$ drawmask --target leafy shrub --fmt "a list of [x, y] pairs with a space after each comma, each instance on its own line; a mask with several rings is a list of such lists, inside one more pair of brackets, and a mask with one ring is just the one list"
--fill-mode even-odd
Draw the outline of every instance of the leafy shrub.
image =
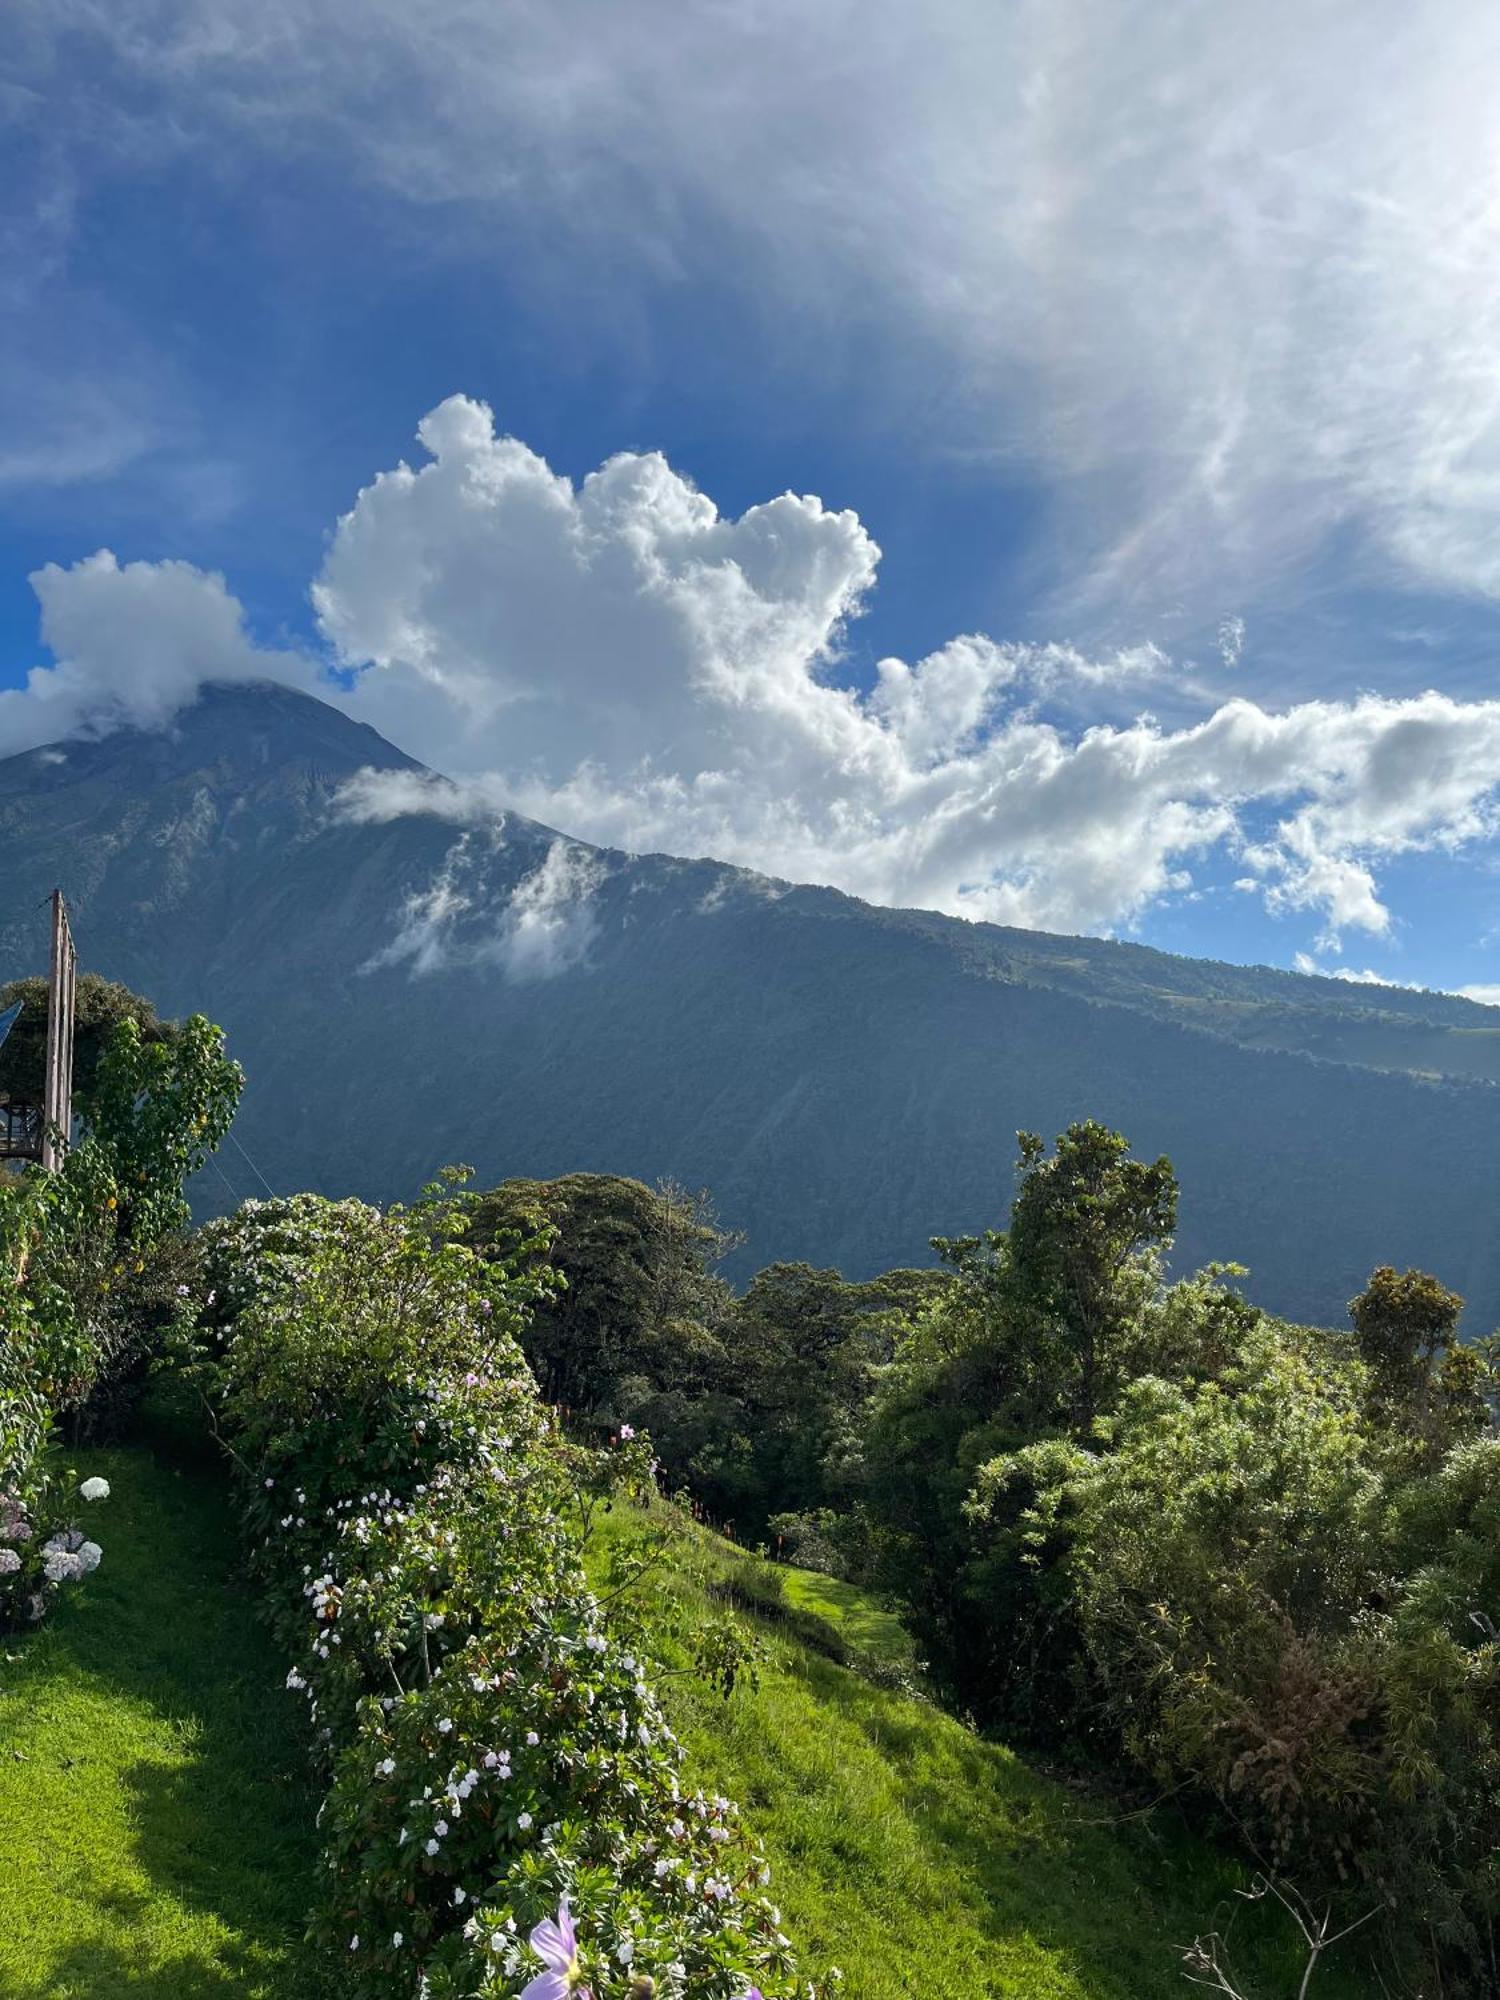
[[1087, 1671], [1085, 1694], [1131, 1759], [1163, 1785], [1209, 1795], [1273, 1882], [1300, 1884], [1303, 1897], [1358, 1921], [1380, 1913], [1391, 1964], [1418, 1988], [1440, 1966], [1446, 1992], [1486, 1992], [1500, 1892], [1495, 1862], [1500, 1836], [1500, 1637], [1486, 1610], [1500, 1592], [1500, 1438], [1461, 1443], [1430, 1469], [1368, 1416], [1368, 1388], [1358, 1364], [1324, 1368], [1294, 1335], [1268, 1324], [1222, 1381], [1183, 1385], [1149, 1377], [1131, 1386], [1088, 1444], [1053, 1439], [999, 1457], [982, 1470], [970, 1511], [977, 1523], [1008, 1521], [1014, 1560], [1050, 1571], [1076, 1620]]
[[[683, 1795], [677, 1750], [637, 1659], [606, 1635], [565, 1518], [576, 1465], [538, 1399], [515, 1337], [540, 1284], [534, 1245], [482, 1260], [463, 1243], [464, 1205], [450, 1198], [392, 1212], [302, 1198], [249, 1206], [204, 1231], [205, 1314], [192, 1366], [238, 1464], [245, 1515], [273, 1624], [294, 1659], [288, 1685], [302, 1692], [330, 1785], [322, 1813], [326, 1864], [312, 1923], [360, 1996], [514, 1994], [542, 1965], [528, 1939], [567, 1897], [578, 1930], [579, 1978], [599, 2000], [648, 1995], [728, 2000], [758, 1984], [769, 1996], [802, 1991], [764, 1888], [767, 1870], [728, 1802]], [[639, 1440], [618, 1451], [627, 1475], [645, 1483], [648, 1453]]]
[[151, 1336], [172, 1321], [189, 1267], [176, 1234], [188, 1218], [182, 1186], [226, 1131], [243, 1079], [224, 1056], [220, 1032], [197, 1016], [163, 1039], [147, 1039], [135, 1018], [118, 1019], [91, 1067], [84, 1131], [58, 1171], [0, 1178], [0, 1520], [26, 1532], [0, 1538], [0, 1621], [18, 1623], [41, 1617], [55, 1588], [92, 1568], [98, 1551], [58, 1503], [63, 1483], [55, 1467], [54, 1435], [60, 1422], [81, 1431], [83, 1412], [139, 1363]]

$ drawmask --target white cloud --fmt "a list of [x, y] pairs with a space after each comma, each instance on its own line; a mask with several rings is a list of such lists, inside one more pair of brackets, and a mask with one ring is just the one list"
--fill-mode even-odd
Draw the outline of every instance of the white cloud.
[[[708, 854], [797, 880], [830, 882], [875, 900], [1063, 929], [1112, 927], [1189, 884], [1194, 860], [1222, 842], [1238, 850], [1272, 910], [1317, 912], [1328, 931], [1388, 929], [1375, 871], [1389, 855], [1487, 838], [1500, 762], [1500, 703], [1459, 703], [1441, 695], [1300, 704], [1278, 714], [1237, 699], [1173, 730], [1151, 720], [1068, 728], [1049, 699], [1172, 670], [1155, 646], [1092, 662], [1066, 646], [1019, 646], [967, 634], [914, 664], [885, 659], [865, 692], [841, 675], [840, 647], [872, 584], [879, 553], [856, 517], [789, 494], [729, 521], [658, 456], [620, 455], [575, 489], [517, 441], [496, 435], [484, 407], [454, 397], [421, 426], [431, 462], [379, 476], [340, 521], [313, 598], [346, 667], [370, 663], [349, 706], [439, 768], [483, 781], [461, 799], [424, 791], [420, 808], [469, 819], [501, 802], [604, 845]], [[397, 792], [411, 807], [412, 781], [379, 782], [360, 809], [387, 810]], [[1271, 830], [1250, 839], [1243, 825], [1248, 807], [1274, 809]]]
[[426, 886], [405, 899], [394, 939], [363, 968], [368, 971], [405, 963], [418, 976], [455, 966], [496, 967], [516, 983], [548, 978], [585, 960], [598, 929], [594, 897], [610, 872], [604, 858], [566, 838], [552, 839], [542, 859], [516, 880], [510, 867], [504, 815], [488, 814], [483, 823], [465, 830], [450, 848], [440, 869]]
[[1294, 970], [1304, 975], [1335, 979], [1351, 984], [1386, 987], [1406, 991], [1423, 990], [1409, 982], [1402, 982], [1368, 968], [1362, 969], [1325, 965], [1308, 953], [1300, 951], [1294, 955]]
[[[215, 174], [254, 179], [265, 152], [381, 191], [386, 227], [402, 216], [414, 248], [496, 260], [606, 316], [688, 284], [732, 280], [756, 334], [840, 371], [845, 327], [878, 333], [873, 394], [942, 447], [1031, 460], [1051, 482], [1054, 518], [1086, 597], [1130, 616], [1302, 570], [1328, 535], [1351, 529], [1411, 574], [1465, 591], [1500, 595], [1500, 200], [1500, 14], [1467, 1], [1269, 0], [1253, 9], [1114, 1], [866, 0], [748, 0], [729, 9], [664, 0], [528, 0], [477, 9], [466, 0], [367, 0], [358, 10], [319, 0], [30, 0], [24, 49], [34, 125], [49, 134], [49, 185], [212, 153]], [[109, 63], [117, 91], [75, 93], [71, 78], [90, 59]]]
[[1244, 618], [1235, 613], [1220, 618], [1217, 635], [1217, 646], [1224, 667], [1232, 672], [1239, 665], [1246, 639], [1246, 626]]
[[[408, 911], [392, 954], [419, 967], [439, 954], [492, 952], [514, 976], [588, 947], [590, 894], [576, 851], [561, 847], [496, 934], [493, 898], [481, 879], [507, 807], [600, 845], [714, 857], [791, 880], [830, 883], [872, 900], [1068, 931], [1117, 928], [1160, 899], [1192, 893], [1205, 856], [1226, 851], [1272, 912], [1313, 915], [1326, 945], [1344, 931], [1388, 932], [1380, 870], [1396, 854], [1471, 847], [1494, 834], [1500, 767], [1500, 701], [1460, 701], [1441, 694], [1300, 703], [1277, 712], [1234, 698], [1168, 727], [1146, 713], [1124, 722], [1074, 720], [1080, 704], [1173, 679], [1173, 662], [1151, 645], [1092, 660], [1067, 645], [1020, 645], [964, 634], [914, 663], [885, 659], [862, 681], [847, 664], [845, 636], [872, 588], [879, 552], [857, 517], [787, 493], [731, 519], [657, 455], [621, 454], [576, 487], [518, 441], [497, 435], [484, 406], [453, 397], [421, 425], [428, 461], [376, 477], [337, 525], [313, 596], [323, 629], [356, 686], [323, 693], [450, 776], [371, 775], [347, 789], [342, 810], [364, 820], [419, 811], [463, 827], [444, 876]], [[120, 566], [108, 554], [36, 576], [55, 666], [0, 702], [0, 739], [17, 748], [77, 729], [165, 719], [202, 681], [275, 675], [307, 684], [308, 662], [254, 647], [223, 581], [175, 563]]]
[[494, 955], [512, 979], [519, 981], [549, 977], [584, 960], [598, 930], [593, 894], [608, 877], [603, 859], [570, 840], [558, 839], [552, 842], [542, 863], [520, 882], [509, 901]]
[[274, 678], [312, 687], [316, 670], [295, 656], [254, 648], [244, 630], [243, 611], [221, 577], [180, 561], [118, 563], [105, 549], [67, 569], [48, 563], [29, 579], [40, 601], [42, 634], [55, 663], [32, 668], [24, 688], [0, 691], [0, 756], [82, 731], [99, 733], [122, 726], [154, 727], [165, 723], [209, 681]]
[[1500, 1007], [1500, 985], [1482, 983], [1465, 985], [1455, 990], [1460, 996], [1488, 1006]]

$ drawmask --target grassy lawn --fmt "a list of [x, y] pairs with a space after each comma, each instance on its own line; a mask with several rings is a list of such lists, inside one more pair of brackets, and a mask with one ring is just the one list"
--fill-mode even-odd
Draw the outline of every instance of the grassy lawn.
[[299, 1941], [316, 1851], [293, 1702], [281, 1690], [283, 1672], [241, 1583], [222, 1474], [212, 1462], [163, 1456], [144, 1443], [126, 1449], [78, 1453], [79, 1470], [108, 1477], [112, 1496], [90, 1512], [88, 1527], [105, 1549], [101, 1569], [66, 1594], [52, 1621], [38, 1633], [0, 1640], [0, 1996], [15, 2000], [311, 2000], [322, 1988], [301, 1966]]
[[[1246, 1871], [1185, 1832], [1166, 1807], [1147, 1819], [1103, 1826], [1112, 1809], [1039, 1776], [1005, 1748], [980, 1738], [932, 1706], [877, 1687], [800, 1642], [783, 1624], [744, 1614], [757, 1628], [767, 1651], [758, 1692], [742, 1684], [727, 1702], [694, 1675], [666, 1679], [662, 1693], [687, 1750], [689, 1780], [738, 1799], [773, 1865], [773, 1892], [809, 1973], [841, 1967], [847, 2000], [1149, 2000], [1189, 1994], [1174, 1945], [1233, 1918], [1239, 1968], [1256, 2000], [1290, 2000], [1298, 1984], [1280, 1914], [1236, 1898]], [[677, 1554], [632, 1591], [657, 1631], [677, 1630], [656, 1647], [663, 1666], [680, 1670], [690, 1658], [686, 1635], [713, 1607], [706, 1583], [745, 1560], [742, 1553], [662, 1510], [653, 1519], [677, 1523]], [[870, 1651], [901, 1658], [881, 1611], [846, 1586], [801, 1572], [796, 1596]], [[639, 1543], [650, 1529], [645, 1515], [619, 1508], [596, 1526], [589, 1561], [602, 1581], [612, 1551]], [[1334, 1959], [1317, 1975], [1318, 2000], [1339, 2000], [1371, 1990]]]

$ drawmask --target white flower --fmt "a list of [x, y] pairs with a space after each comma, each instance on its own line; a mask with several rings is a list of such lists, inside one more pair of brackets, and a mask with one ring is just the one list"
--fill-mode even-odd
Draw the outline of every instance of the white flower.
[[430, 1838], [425, 1844], [425, 1851], [430, 1856], [435, 1856], [438, 1852], [439, 1844], [436, 1839]]
[[21, 1558], [15, 1550], [10, 1548], [0, 1548], [0, 1575], [14, 1574], [21, 1568]]
[[97, 1568], [102, 1560], [102, 1548], [95, 1542], [85, 1541], [76, 1554], [84, 1575], [90, 1573]]
[[388, 1776], [394, 1773], [396, 1767], [394, 1759], [387, 1757], [378, 1767], [378, 1774]]
[[518, 1817], [517, 1825], [522, 1831], [530, 1829], [533, 1823], [532, 1815], [528, 1812], [523, 1811]]
[[624, 1965], [629, 1965], [633, 1961], [635, 1947], [632, 1940], [626, 1938], [617, 1948], [616, 1955], [618, 1962]]
[[79, 1488], [80, 1494], [83, 1499], [90, 1502], [106, 1499], [110, 1496], [110, 1487], [108, 1481], [102, 1477], [94, 1476], [84, 1481]]
[[398, 1930], [393, 1933], [392, 1940], [393, 1948], [400, 1949], [404, 1940], [402, 1932]]
[[527, 1744], [534, 1747], [539, 1744], [539, 1737], [537, 1732], [533, 1730], [527, 1732], [526, 1739]]

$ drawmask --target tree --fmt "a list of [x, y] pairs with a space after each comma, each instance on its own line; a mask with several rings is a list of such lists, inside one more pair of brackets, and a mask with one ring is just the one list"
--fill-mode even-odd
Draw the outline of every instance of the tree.
[[472, 1227], [474, 1244], [497, 1246], [545, 1227], [552, 1232], [548, 1260], [564, 1282], [552, 1298], [538, 1305], [522, 1343], [547, 1401], [615, 1419], [621, 1384], [633, 1379], [678, 1384], [711, 1374], [719, 1356], [714, 1331], [727, 1312], [733, 1295], [714, 1269], [734, 1240], [718, 1226], [706, 1195], [693, 1195], [669, 1182], [655, 1190], [625, 1177], [580, 1173], [549, 1180], [509, 1180], [477, 1198]]
[[925, 1305], [942, 1296], [953, 1285], [950, 1275], [939, 1271], [897, 1269], [869, 1281], [847, 1282], [836, 1269], [817, 1269], [804, 1263], [776, 1263], [757, 1273], [720, 1334], [726, 1353], [726, 1386], [737, 1400], [753, 1473], [733, 1503], [739, 1524], [762, 1526], [772, 1513], [814, 1512], [847, 1501], [860, 1473], [866, 1410], [878, 1381]]
[[[134, 1022], [145, 1045], [171, 1042], [180, 1031], [177, 1023], [161, 1020], [152, 1002], [123, 985], [94, 973], [82, 973], [76, 984], [73, 1082], [75, 1107], [86, 1118], [94, 1100], [100, 1062], [116, 1027], [125, 1020]], [[14, 980], [0, 989], [0, 1012], [19, 1001], [23, 1009], [0, 1051], [0, 1097], [36, 1104], [43, 1102], [48, 1008], [48, 981], [34, 976]]]
[[1128, 1141], [1095, 1121], [1072, 1124], [1058, 1140], [1051, 1160], [1037, 1134], [1018, 1133], [1020, 1182], [1009, 1229], [1010, 1266], [1016, 1289], [1041, 1324], [1057, 1334], [1073, 1380], [1071, 1418], [1076, 1429], [1085, 1429], [1118, 1386], [1129, 1331], [1160, 1283], [1160, 1262], [1176, 1223], [1177, 1186], [1171, 1163], [1164, 1155], [1151, 1164], [1130, 1159]]
[[1458, 1328], [1464, 1301], [1431, 1274], [1411, 1267], [1400, 1273], [1388, 1265], [1375, 1269], [1365, 1289], [1348, 1305], [1359, 1349], [1369, 1369], [1376, 1411], [1422, 1446], [1440, 1452], [1459, 1437], [1477, 1431], [1485, 1421], [1484, 1379], [1487, 1371], [1482, 1355], [1460, 1344]]

